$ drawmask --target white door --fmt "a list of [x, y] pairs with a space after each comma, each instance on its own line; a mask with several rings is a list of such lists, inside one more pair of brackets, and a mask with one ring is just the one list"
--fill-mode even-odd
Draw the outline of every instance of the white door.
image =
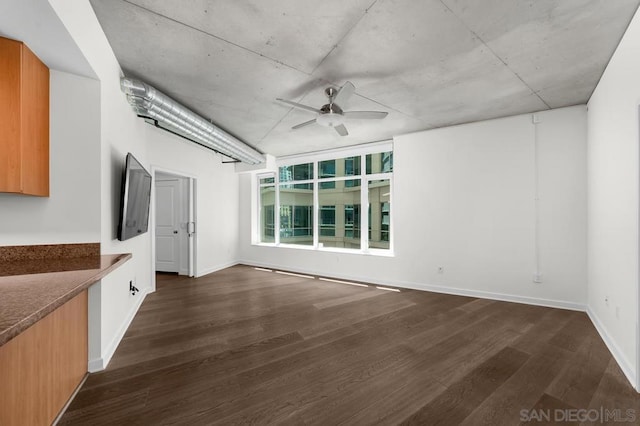
[[156, 181], [156, 271], [167, 272], [179, 272], [180, 266], [180, 232], [179, 222], [180, 182], [177, 180], [168, 180]]
[[191, 178], [188, 181], [188, 200], [189, 198], [188, 207], [188, 222], [187, 226], [188, 240], [188, 277], [194, 277], [195, 273], [195, 202], [195, 180]]

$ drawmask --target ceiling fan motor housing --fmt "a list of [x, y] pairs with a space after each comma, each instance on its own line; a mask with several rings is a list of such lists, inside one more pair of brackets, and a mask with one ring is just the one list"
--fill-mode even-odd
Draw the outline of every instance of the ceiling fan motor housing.
[[320, 110], [321, 111], [318, 115], [316, 122], [321, 125], [329, 127], [333, 127], [338, 126], [344, 123], [344, 118], [342, 109], [336, 104], [331, 103], [323, 106]]

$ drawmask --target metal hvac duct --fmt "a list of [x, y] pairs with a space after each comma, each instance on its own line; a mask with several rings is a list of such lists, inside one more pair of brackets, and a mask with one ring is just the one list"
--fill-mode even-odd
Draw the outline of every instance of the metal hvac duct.
[[138, 116], [152, 120], [156, 126], [169, 131], [224, 155], [249, 164], [258, 164], [265, 161], [264, 156], [260, 153], [232, 135], [226, 132], [162, 93], [151, 86], [139, 80], [128, 78], [121, 78], [121, 89], [126, 95], [128, 101]]

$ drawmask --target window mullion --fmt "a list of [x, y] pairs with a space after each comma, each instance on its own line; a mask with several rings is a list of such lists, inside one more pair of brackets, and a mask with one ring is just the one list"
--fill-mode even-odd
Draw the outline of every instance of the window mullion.
[[263, 221], [262, 214], [263, 216], [262, 199], [262, 186], [260, 185], [261, 175], [255, 176], [258, 184], [257, 192], [256, 190], [257, 200], [258, 211], [257, 218], [257, 236], [255, 232], [253, 236], [254, 241], [262, 242], [263, 236]]
[[337, 177], [333, 177], [317, 179], [321, 182], [333, 182], [350, 180], [359, 179], [359, 175], [348, 175], [347, 176]]
[[319, 191], [318, 176], [318, 163], [316, 160], [313, 164], [314, 169], [313, 192], [313, 205], [312, 209], [313, 215], [313, 247], [317, 250], [319, 243], [319, 218], [320, 212], [318, 192]]
[[280, 182], [279, 175], [278, 171], [275, 175], [275, 196], [274, 217], [275, 215], [274, 222], [275, 226], [274, 235], [274, 241], [275, 245], [280, 245]]
[[281, 182], [281, 184], [286, 185], [296, 185], [313, 183], [315, 181], [312, 179], [307, 179], [305, 180], [293, 180]]
[[389, 234], [389, 249], [392, 253], [394, 250], [394, 242], [393, 244], [395, 234], [394, 227], [394, 202], [393, 197], [394, 193], [393, 182], [393, 177], [390, 177], [389, 180]]
[[368, 251], [368, 202], [368, 181], [366, 175], [366, 155], [360, 156], [361, 165], [360, 169], [361, 173], [361, 195], [360, 220], [361, 251], [365, 252]]
[[389, 172], [385, 173], [381, 173], [371, 174], [367, 175], [367, 178], [371, 180], [381, 180], [390, 179], [393, 175], [393, 173], [387, 173]]

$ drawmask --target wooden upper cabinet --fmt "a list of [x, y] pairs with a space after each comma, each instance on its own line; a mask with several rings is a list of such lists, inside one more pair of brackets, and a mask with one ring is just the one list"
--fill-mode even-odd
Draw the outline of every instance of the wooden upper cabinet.
[[49, 197], [49, 69], [21, 42], [0, 37], [0, 192], [7, 192]]

